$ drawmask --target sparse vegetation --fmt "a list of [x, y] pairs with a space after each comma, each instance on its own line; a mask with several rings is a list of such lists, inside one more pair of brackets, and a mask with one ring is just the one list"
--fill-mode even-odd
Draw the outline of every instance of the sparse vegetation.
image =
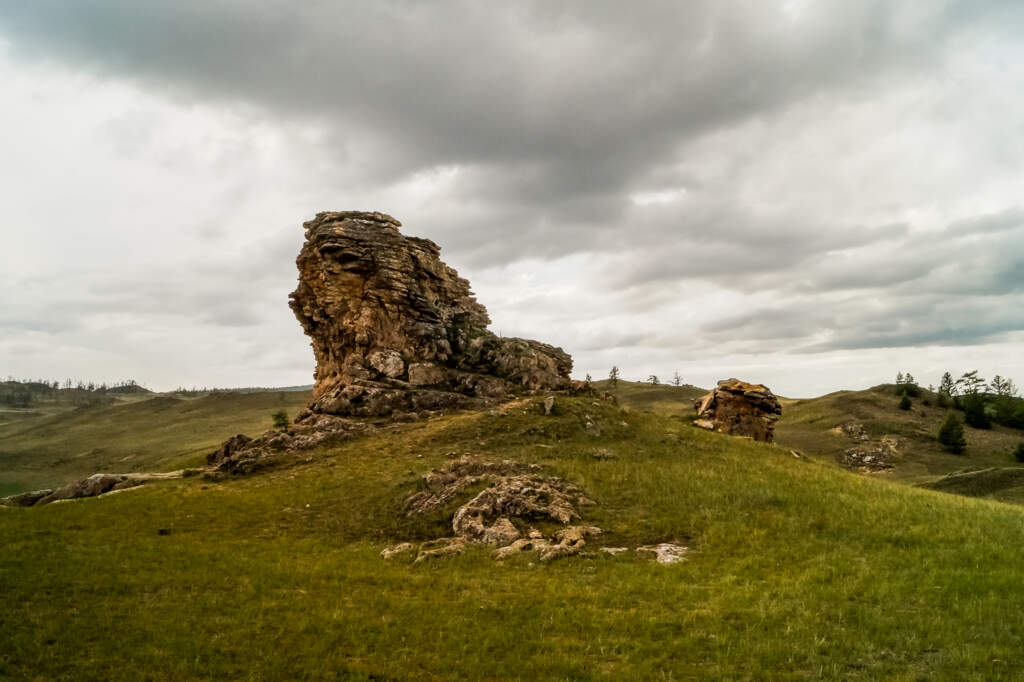
[[921, 390], [912, 374], [908, 373], [899, 372], [896, 378], [895, 391], [897, 395], [901, 395], [905, 394], [912, 397], [920, 397]]
[[273, 413], [272, 420], [274, 429], [279, 430], [287, 430], [290, 424], [290, 422], [287, 411], [282, 409]]
[[911, 409], [912, 404], [909, 396], [907, 392], [903, 392], [900, 401], [898, 405], [899, 409], [906, 411]]
[[1020, 442], [1017, 446], [1013, 452], [1014, 458], [1017, 462], [1024, 462], [1024, 442]]

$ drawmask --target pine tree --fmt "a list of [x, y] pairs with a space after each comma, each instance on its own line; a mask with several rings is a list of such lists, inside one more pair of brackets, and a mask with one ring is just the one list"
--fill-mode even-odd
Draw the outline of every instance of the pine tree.
[[903, 393], [898, 406], [900, 410], [906, 411], [911, 409], [911, 401], [909, 396], [905, 391]]
[[653, 385], [659, 385], [659, 380], [657, 376], [653, 374], [649, 376], [648, 381]]
[[950, 372], [946, 371], [942, 376], [938, 390], [938, 404], [942, 407], [948, 407], [952, 402], [955, 389], [955, 384]]
[[673, 375], [672, 381], [672, 385], [677, 386], [677, 387], [681, 385], [682, 381], [683, 380], [677, 370]]
[[963, 426], [954, 413], [950, 412], [942, 425], [938, 434], [938, 440], [948, 451], [957, 454], [963, 453], [966, 447], [966, 443]]
[[619, 368], [617, 366], [613, 366], [609, 373], [609, 387], [613, 389], [617, 388], [617, 383], [619, 378], [620, 372]]
[[273, 425], [276, 430], [286, 430], [289, 426], [289, 420], [287, 412], [284, 410], [280, 410], [272, 414]]
[[902, 385], [904, 382], [904, 376], [901, 370], [897, 375], [896, 380], [896, 385]]

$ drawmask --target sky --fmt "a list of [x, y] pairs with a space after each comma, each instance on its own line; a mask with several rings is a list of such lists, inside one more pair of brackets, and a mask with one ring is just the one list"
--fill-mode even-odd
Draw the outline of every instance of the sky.
[[305, 221], [324, 210], [377, 210], [400, 219], [403, 233], [433, 239], [488, 309], [496, 332], [558, 344], [574, 356], [576, 377], [604, 378], [615, 364], [627, 379], [672, 378], [703, 386], [733, 375], [793, 397], [868, 387], [909, 371], [924, 385], [971, 369], [1024, 380], [1024, 5], [1017, 2], [864, 0], [633, 2], [296, 2], [84, 0], [0, 1], [0, 376], [108, 381], [132, 378], [159, 391], [181, 386], [280, 386], [312, 383], [313, 353], [287, 305]]

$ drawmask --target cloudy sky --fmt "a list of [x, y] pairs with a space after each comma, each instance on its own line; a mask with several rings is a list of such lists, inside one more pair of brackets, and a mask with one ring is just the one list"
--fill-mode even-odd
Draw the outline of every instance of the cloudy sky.
[[308, 2], [220, 0], [0, 0], [0, 375], [139, 381], [153, 387], [305, 384], [311, 382], [313, 355], [287, 305], [304, 222], [320, 210], [380, 210], [401, 219], [404, 232], [437, 241], [444, 259], [470, 280], [501, 334], [541, 338], [573, 353], [578, 375], [604, 376], [614, 363], [630, 378], [681, 376], [701, 386], [730, 375], [765, 383], [782, 394], [803, 396], [881, 383], [902, 369], [928, 384], [946, 369], [1024, 378], [1024, 10], [1020, 2], [772, 1], [610, 2]]

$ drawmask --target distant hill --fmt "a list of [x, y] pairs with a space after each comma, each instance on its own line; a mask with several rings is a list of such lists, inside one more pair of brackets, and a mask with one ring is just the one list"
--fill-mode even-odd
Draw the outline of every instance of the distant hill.
[[937, 406], [937, 396], [922, 389], [920, 397], [912, 399], [911, 410], [903, 411], [898, 408], [899, 398], [893, 385], [881, 385], [862, 391], [842, 391], [811, 399], [783, 401], [783, 415], [776, 432], [776, 441], [816, 457], [851, 464], [847, 453], [852, 449], [871, 450], [880, 447], [886, 438], [893, 448], [884, 457], [892, 467], [878, 470], [873, 474], [909, 483], [923, 483], [968, 467], [985, 468], [1018, 466], [1011, 452], [1024, 438], [1024, 431], [995, 425], [989, 430], [964, 427], [968, 447], [962, 456], [946, 452], [936, 438], [948, 410]]
[[206, 453], [214, 449], [224, 440], [237, 433], [255, 436], [271, 428], [271, 413], [284, 408], [292, 418], [309, 402], [309, 392], [277, 390], [273, 392], [243, 393], [220, 392], [192, 399], [163, 395], [133, 394], [136, 399], [75, 408], [35, 411], [16, 411], [16, 418], [0, 421], [0, 495], [62, 484], [99, 472], [165, 471], [200, 464]]
[[648, 382], [634, 382], [619, 380], [616, 388], [610, 388], [609, 379], [593, 382], [594, 388], [614, 394], [621, 405], [630, 409], [658, 414], [683, 414], [690, 415], [694, 413], [693, 401], [707, 393], [708, 390], [687, 384], [676, 386], [669, 384], [652, 384]]
[[[1022, 466], [1013, 459], [1012, 451], [1024, 438], [1024, 431], [995, 425], [989, 430], [964, 427], [968, 445], [964, 455], [947, 453], [935, 438], [948, 410], [937, 406], [937, 396], [923, 389], [906, 412], [898, 408], [899, 398], [893, 385], [882, 385], [861, 391], [841, 391], [811, 399], [782, 399], [783, 413], [776, 430], [776, 442], [811, 457], [873, 475], [911, 484], [927, 484], [939, 478], [968, 468], [989, 470], [987, 474], [977, 475], [968, 487], [965, 479], [938, 485], [936, 489], [963, 494], [988, 495], [985, 481], [993, 481], [992, 497], [1009, 501], [1024, 501], [1024, 495], [1006, 491], [998, 481], [1015, 480], [1015, 474], [993, 474], [991, 468], [1015, 468]], [[621, 381], [613, 392], [622, 405], [630, 409], [665, 415], [693, 415], [693, 400], [703, 394], [705, 390], [691, 386], [678, 387]], [[873, 458], [876, 463], [875, 468], [858, 465]], [[594, 384], [607, 391], [607, 379]]]

